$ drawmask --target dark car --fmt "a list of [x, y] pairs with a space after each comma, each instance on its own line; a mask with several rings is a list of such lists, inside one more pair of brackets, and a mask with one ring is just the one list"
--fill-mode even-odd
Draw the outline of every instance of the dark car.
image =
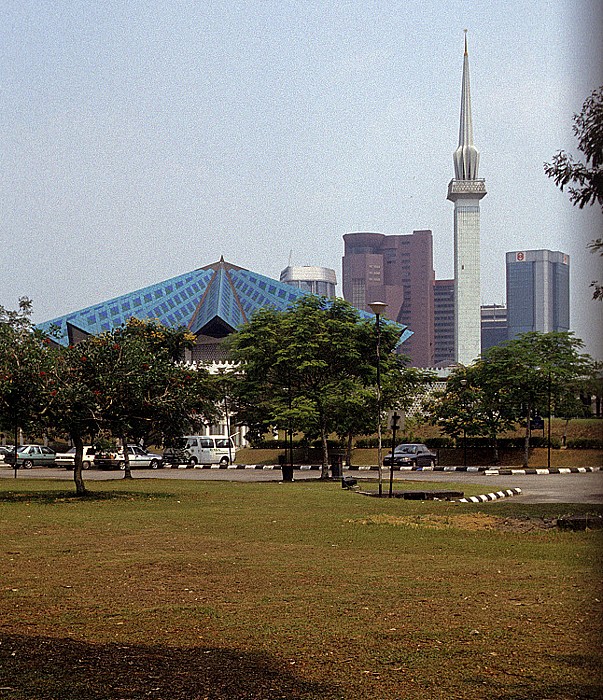
[[[433, 452], [424, 444], [416, 443], [410, 444], [402, 444], [395, 447], [393, 461], [394, 466], [428, 466], [435, 467], [438, 456]], [[391, 452], [385, 455], [383, 462], [385, 466], [391, 466], [392, 462], [392, 455]]]

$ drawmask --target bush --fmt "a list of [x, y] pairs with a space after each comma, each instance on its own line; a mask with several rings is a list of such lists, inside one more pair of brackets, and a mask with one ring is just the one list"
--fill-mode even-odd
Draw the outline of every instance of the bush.
[[590, 449], [603, 450], [603, 440], [595, 438], [576, 438], [572, 439], [567, 439], [567, 448], [574, 449]]

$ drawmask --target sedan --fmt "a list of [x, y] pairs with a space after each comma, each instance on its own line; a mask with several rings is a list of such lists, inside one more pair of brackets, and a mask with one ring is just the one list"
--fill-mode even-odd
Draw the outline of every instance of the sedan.
[[[137, 445], [128, 445], [128, 451], [130, 468], [147, 468], [156, 469], [163, 466], [161, 456], [157, 454], [148, 452]], [[95, 457], [94, 466], [99, 469], [118, 469], [125, 470], [125, 465], [123, 451], [118, 451], [98, 453]]]
[[[56, 455], [54, 451], [47, 447], [34, 444], [18, 446], [17, 453], [16, 468], [30, 469], [35, 466], [55, 466], [55, 459]], [[13, 466], [15, 465], [15, 456], [14, 451], [5, 455], [5, 462]]]
[[[73, 447], [65, 453], [56, 453], [56, 466], [64, 467], [73, 471], [75, 463], [75, 454], [76, 448]], [[82, 466], [83, 469], [88, 469], [94, 466], [95, 448], [91, 446], [84, 445], [83, 449]]]
[[[395, 447], [393, 458], [393, 466], [428, 466], [435, 467], [438, 456], [428, 448], [425, 444], [414, 443], [412, 444], [402, 444]], [[392, 455], [391, 452], [385, 455], [383, 462], [385, 466], [391, 466], [392, 462]]]

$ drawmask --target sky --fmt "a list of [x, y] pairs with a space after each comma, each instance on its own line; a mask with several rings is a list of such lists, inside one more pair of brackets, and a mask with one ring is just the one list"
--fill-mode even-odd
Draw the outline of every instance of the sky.
[[429, 0], [122, 0], [4, 0], [0, 9], [0, 156], [2, 165], [0, 183], [0, 304], [14, 309], [23, 294], [34, 300], [34, 321], [42, 322], [212, 263], [220, 258], [276, 279], [287, 264], [333, 267], [341, 281], [342, 234], [361, 230], [404, 235], [418, 229], [433, 230], [436, 278], [453, 277], [453, 204], [445, 199], [458, 137], [464, 29], [468, 32], [474, 136], [488, 193], [481, 203], [482, 303], [505, 303], [505, 251], [547, 248], [571, 255], [571, 326], [591, 354], [603, 359], [602, 304], [592, 301], [591, 280], [602, 277], [600, 260], [585, 248], [603, 229], [601, 209], [578, 210], [543, 172], [543, 165], [561, 148], [578, 155], [571, 119], [594, 88], [602, 84], [603, 11], [598, 0], [433, 1]]

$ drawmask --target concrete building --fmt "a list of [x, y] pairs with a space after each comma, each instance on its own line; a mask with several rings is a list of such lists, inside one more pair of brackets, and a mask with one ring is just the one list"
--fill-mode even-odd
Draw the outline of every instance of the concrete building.
[[290, 285], [307, 292], [331, 298], [335, 298], [337, 281], [335, 271], [329, 268], [313, 266], [293, 266], [289, 265], [280, 274], [280, 282]]
[[374, 301], [382, 301], [388, 304], [385, 317], [409, 327], [413, 334], [404, 344], [404, 353], [410, 356], [412, 365], [418, 367], [432, 367], [434, 359], [434, 281], [432, 235], [430, 230], [420, 230], [408, 235], [386, 235], [381, 233], [365, 232], [348, 233], [344, 235], [343, 277], [343, 297], [358, 309], [369, 310], [368, 304]]
[[481, 348], [482, 352], [494, 346], [505, 342], [508, 338], [507, 309], [504, 305], [481, 305]]
[[545, 332], [570, 330], [569, 297], [569, 283], [570, 263], [568, 255], [558, 251], [540, 250], [510, 251], [506, 255], [506, 283], [508, 326], [508, 338], [512, 339], [521, 333], [533, 331]]
[[481, 300], [480, 279], [480, 200], [486, 195], [485, 180], [478, 178], [479, 154], [473, 142], [469, 70], [467, 38], [465, 33], [465, 43], [461, 98], [459, 138], [458, 146], [453, 155], [455, 175], [449, 184], [447, 198], [454, 203], [454, 268], [455, 290], [455, 358], [458, 363], [468, 365], [479, 356], [481, 348], [481, 335], [480, 304]]
[[455, 308], [454, 300], [455, 282], [453, 278], [446, 280], [436, 280], [434, 288], [434, 367], [443, 367], [453, 364], [455, 360], [454, 332]]

